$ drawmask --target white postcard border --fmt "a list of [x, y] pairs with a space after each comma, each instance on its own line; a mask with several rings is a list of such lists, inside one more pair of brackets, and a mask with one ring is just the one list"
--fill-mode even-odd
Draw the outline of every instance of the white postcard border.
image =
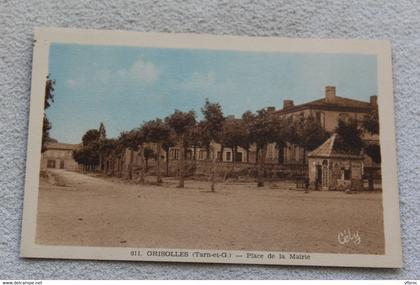
[[[21, 256], [35, 258], [99, 259], [108, 260], [155, 261], [222, 263], [302, 265], [365, 267], [402, 267], [402, 253], [400, 231], [399, 199], [397, 173], [392, 74], [391, 47], [389, 41], [382, 41], [314, 39], [294, 39], [263, 37], [215, 36], [207, 35], [146, 33], [119, 31], [87, 30], [55, 28], [35, 28], [30, 110], [27, 151], [27, 160], [22, 231]], [[252, 251], [164, 249], [147, 249], [141, 248], [54, 246], [35, 244], [35, 240], [40, 168], [44, 85], [48, 70], [48, 61], [49, 47], [51, 43], [68, 43], [129, 46], [228, 50], [306, 53], [335, 53], [368, 54], [376, 55], [378, 64], [378, 95], [382, 165], [383, 202], [384, 214], [385, 255], [304, 253], [271, 251], [256, 252]], [[187, 252], [189, 257], [148, 255], [149, 251]], [[290, 259], [290, 254], [308, 255], [310, 259]], [[193, 257], [194, 252], [212, 254], [216, 257]], [[262, 254], [264, 258], [245, 258], [247, 253]], [[277, 255], [284, 254], [286, 258], [268, 258], [270, 253]], [[225, 253], [229, 258], [221, 257], [220, 253]]]

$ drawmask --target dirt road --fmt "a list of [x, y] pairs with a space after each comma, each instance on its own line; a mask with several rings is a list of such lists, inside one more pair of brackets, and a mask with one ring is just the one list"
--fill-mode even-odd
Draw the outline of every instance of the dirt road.
[[[302, 191], [287, 190], [287, 185], [268, 185], [260, 190], [253, 184], [229, 184], [219, 185], [216, 193], [209, 192], [209, 183], [186, 180], [186, 189], [177, 189], [175, 180], [166, 180], [163, 186], [132, 184], [123, 183], [116, 179], [93, 177], [73, 172], [55, 170], [52, 174], [54, 179], [41, 179], [37, 223], [37, 244], [128, 247], [192, 248], [209, 249], [253, 250], [267, 250], [336, 253], [359, 253], [380, 254], [384, 253], [384, 242], [381, 193], [344, 194], [343, 192], [311, 192], [307, 195]], [[349, 242], [344, 244], [338, 243], [337, 234], [349, 229], [351, 233], [359, 232], [360, 243]]]

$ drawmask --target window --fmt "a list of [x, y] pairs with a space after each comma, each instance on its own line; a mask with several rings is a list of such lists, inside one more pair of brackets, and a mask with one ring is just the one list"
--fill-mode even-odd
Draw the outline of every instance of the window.
[[193, 154], [192, 150], [188, 149], [186, 152], [186, 157], [189, 161], [190, 160], [193, 158]]
[[231, 161], [231, 152], [226, 152], [226, 161]]
[[300, 160], [300, 148], [298, 146], [294, 145], [293, 148], [293, 158], [295, 162], [299, 162]]
[[346, 169], [345, 168], [341, 168], [341, 179], [344, 180], [350, 180], [351, 178], [351, 170], [350, 168]]
[[339, 120], [341, 120], [347, 123], [349, 122], [350, 118], [349, 119], [349, 114], [345, 113], [340, 113], [339, 116]]
[[316, 121], [320, 126], [324, 128], [325, 126], [325, 114], [323, 112], [319, 112], [319, 111], [315, 113]]
[[267, 154], [266, 158], [269, 159], [273, 159], [274, 154], [273, 153], [273, 149], [270, 147], [269, 146], [267, 150]]
[[48, 160], [47, 163], [47, 168], [55, 168], [55, 160]]
[[205, 155], [206, 152], [204, 150], [200, 150], [198, 155], [198, 159], [200, 160], [204, 160], [206, 156]]
[[179, 150], [177, 149], [173, 149], [170, 151], [170, 155], [173, 160], [177, 160], [179, 157]]

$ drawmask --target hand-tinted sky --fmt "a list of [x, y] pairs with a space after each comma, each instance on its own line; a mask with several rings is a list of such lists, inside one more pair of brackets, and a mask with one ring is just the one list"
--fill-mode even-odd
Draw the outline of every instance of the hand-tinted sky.
[[79, 143], [86, 130], [99, 127], [100, 122], [104, 122], [109, 137], [116, 137], [120, 132], [137, 127], [144, 121], [158, 117], [163, 118], [177, 109], [184, 111], [194, 110], [201, 119], [200, 109], [206, 98], [221, 103], [225, 115], [241, 116], [246, 110], [254, 111], [269, 106], [282, 107], [283, 99], [291, 99], [298, 104], [324, 97], [324, 88], [327, 84], [336, 86], [338, 96], [368, 101], [371, 95], [377, 94], [377, 84], [376, 57], [368, 55], [336, 54], [312, 54], [223, 51], [192, 49], [172, 49], [62, 44], [52, 44], [50, 48], [49, 69], [51, 78], [56, 80], [54, 104], [47, 110], [47, 115], [52, 124], [51, 136], [61, 142]]

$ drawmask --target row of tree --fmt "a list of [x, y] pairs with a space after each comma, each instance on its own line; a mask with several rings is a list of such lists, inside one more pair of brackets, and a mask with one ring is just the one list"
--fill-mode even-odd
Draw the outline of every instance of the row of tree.
[[[139, 153], [142, 164], [140, 176], [140, 181], [144, 183], [147, 160], [152, 156], [156, 161], [156, 182], [161, 184], [161, 152], [166, 151], [166, 157], [169, 157], [169, 148], [176, 146], [180, 149], [180, 157], [178, 173], [179, 179], [178, 187], [184, 187], [186, 150], [191, 147], [193, 148], [193, 159], [196, 160], [196, 148], [207, 148], [207, 154], [213, 153], [213, 157], [206, 157], [212, 159], [211, 178], [211, 191], [215, 190], [216, 161], [222, 159], [216, 155], [215, 142], [219, 143], [222, 147], [221, 154], [224, 148], [230, 148], [232, 152], [232, 169], [235, 167], [236, 156], [239, 146], [249, 152], [253, 144], [256, 148], [256, 160], [258, 164], [257, 180], [258, 186], [264, 186], [264, 167], [268, 144], [274, 143], [278, 148], [282, 148], [288, 143], [303, 147], [305, 157], [306, 152], [315, 149], [330, 136], [313, 116], [294, 118], [285, 118], [280, 116], [273, 110], [269, 108], [261, 109], [255, 113], [248, 111], [243, 114], [241, 119], [230, 117], [225, 117], [220, 104], [206, 101], [201, 111], [204, 118], [198, 122], [194, 111], [184, 112], [177, 110], [172, 114], [163, 119], [159, 118], [145, 122], [141, 126], [130, 131], [121, 133], [118, 138], [107, 138], [105, 128], [102, 123], [99, 129], [88, 130], [82, 139], [82, 147], [74, 152], [73, 157], [80, 165], [94, 165], [106, 172], [111, 171], [111, 175], [121, 175], [122, 165], [118, 167], [120, 173], [114, 173], [114, 168], [116, 162], [122, 163], [125, 149], [130, 149]], [[339, 143], [344, 150], [351, 152], [357, 152], [366, 147], [361, 137], [363, 130], [373, 133], [378, 133], [379, 129], [377, 117], [377, 113], [373, 112], [371, 117], [366, 118], [361, 127], [354, 121], [340, 121], [336, 131], [341, 139]], [[129, 165], [129, 178], [133, 177], [132, 156]], [[155, 145], [155, 149], [148, 147], [151, 143]], [[168, 170], [168, 158], [166, 161]]]
[[44, 96], [44, 107], [43, 122], [42, 135], [42, 139], [41, 152], [45, 151], [48, 143], [52, 140], [50, 137], [49, 131], [51, 130], [52, 126], [52, 125], [47, 116], [45, 112], [45, 110], [49, 108], [54, 101], [54, 90], [55, 80], [50, 79], [49, 75], [48, 74], [46, 81]]

